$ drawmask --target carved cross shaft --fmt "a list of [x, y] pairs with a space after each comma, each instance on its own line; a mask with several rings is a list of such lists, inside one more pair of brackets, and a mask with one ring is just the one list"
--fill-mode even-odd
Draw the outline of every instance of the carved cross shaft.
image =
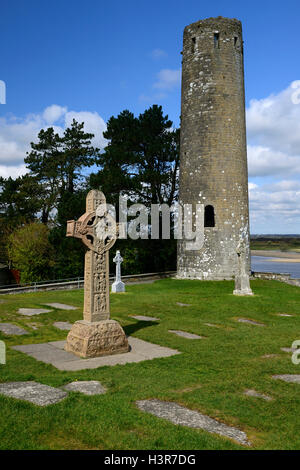
[[118, 235], [118, 227], [114, 220], [107, 211], [105, 195], [100, 191], [93, 190], [88, 193], [86, 200], [86, 213], [81, 216], [77, 221], [72, 220], [67, 222], [67, 236], [72, 237], [80, 238], [88, 249], [85, 255], [84, 290], [84, 304], [83, 319], [89, 322], [95, 322], [109, 319], [110, 315], [109, 300], [109, 250], [114, 244]]

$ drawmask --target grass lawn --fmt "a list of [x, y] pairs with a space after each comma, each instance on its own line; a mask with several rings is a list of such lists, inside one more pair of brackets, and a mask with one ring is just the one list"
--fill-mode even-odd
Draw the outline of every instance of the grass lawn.
[[[256, 280], [251, 282], [255, 297], [239, 297], [231, 295], [234, 287], [232, 281], [208, 282], [165, 279], [149, 284], [127, 286], [126, 294], [111, 294], [111, 317], [121, 323], [127, 334], [147, 341], [179, 350], [181, 354], [167, 358], [76, 372], [63, 372], [10, 348], [14, 345], [46, 342], [66, 339], [67, 333], [52, 326], [54, 321], [75, 321], [82, 318], [83, 290], [48, 292], [0, 296], [6, 301], [0, 304], [0, 322], [13, 322], [31, 333], [26, 336], [6, 336], [0, 332], [0, 339], [5, 341], [7, 349], [7, 365], [0, 365], [0, 382], [33, 380], [57, 387], [75, 380], [98, 380], [108, 389], [107, 394], [89, 397], [72, 391], [66, 399], [54, 405], [42, 407], [0, 395], [0, 449], [241, 449], [245, 448], [230, 440], [207, 432], [175, 425], [137, 409], [134, 401], [152, 398], [172, 401], [201, 412], [246, 432], [255, 449], [300, 449], [299, 417], [300, 409], [300, 385], [270, 379], [273, 374], [300, 374], [300, 367], [291, 363], [291, 354], [281, 351], [281, 347], [290, 347], [293, 341], [300, 338], [300, 288], [273, 281]], [[22, 316], [17, 313], [19, 307], [41, 307], [50, 302], [58, 302], [78, 306], [78, 310], [70, 311], [59, 310], [31, 317]], [[169, 329], [191, 332], [206, 337], [199, 340], [190, 340], [168, 333]], [[274, 398], [270, 402], [243, 395], [244, 389], [254, 389]], [[148, 315], [160, 318], [160, 322], [143, 322], [132, 319], [128, 315]], [[236, 322], [239, 317], [252, 319], [264, 323], [265, 327]], [[277, 313], [289, 313], [294, 317], [279, 317]], [[276, 354], [276, 358], [261, 358], [265, 354]], [[188, 307], [177, 306], [176, 301], [192, 305]], [[220, 327], [208, 327], [205, 323], [215, 324]]]

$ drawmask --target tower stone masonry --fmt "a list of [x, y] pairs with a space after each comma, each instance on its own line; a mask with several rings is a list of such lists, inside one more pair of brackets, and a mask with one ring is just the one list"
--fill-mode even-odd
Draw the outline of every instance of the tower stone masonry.
[[185, 240], [178, 240], [177, 277], [209, 280], [230, 279], [235, 275], [237, 268], [237, 254], [236, 249], [242, 233], [247, 238], [246, 261], [246, 269], [250, 272], [248, 185], [245, 113], [243, 51], [242, 28], [240, 20], [217, 17], [199, 21], [184, 28], [182, 69], [180, 184], [179, 199], [181, 204], [193, 204], [193, 217], [197, 203], [205, 205], [204, 227], [204, 244], [200, 250], [187, 250]]

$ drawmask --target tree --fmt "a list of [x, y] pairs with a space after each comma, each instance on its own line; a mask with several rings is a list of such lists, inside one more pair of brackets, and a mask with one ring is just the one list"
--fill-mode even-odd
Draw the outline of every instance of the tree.
[[9, 257], [14, 267], [20, 271], [22, 283], [34, 282], [49, 279], [54, 263], [54, 251], [52, 246], [49, 241], [49, 229], [42, 223], [33, 222], [18, 229], [9, 236], [8, 251]]
[[99, 187], [114, 200], [121, 191], [135, 196], [140, 203], [172, 204], [177, 197], [178, 185], [179, 151], [179, 130], [172, 128], [172, 122], [163, 114], [161, 106], [153, 105], [137, 118], [127, 110], [120, 113], [117, 118], [111, 116], [107, 125], [107, 131], [102, 134], [110, 142], [103, 153], [99, 155], [97, 162], [100, 167], [98, 174], [90, 175], [90, 186]]
[[70, 128], [66, 129], [62, 138], [63, 152], [63, 166], [66, 183], [66, 188], [68, 192], [72, 194], [74, 191], [74, 186], [77, 181], [83, 178], [81, 171], [82, 168], [89, 167], [94, 164], [99, 153], [99, 149], [91, 146], [91, 140], [95, 135], [91, 133], [86, 133], [83, 131], [84, 123], [78, 123], [74, 118]]
[[93, 165], [100, 150], [91, 146], [91, 140], [94, 136], [94, 134], [83, 132], [84, 123], [78, 123], [74, 118], [70, 127], [66, 128], [62, 137], [55, 133], [53, 128], [51, 127], [46, 130], [41, 130], [38, 135], [38, 143], [31, 143], [31, 153], [27, 152], [27, 156], [24, 161], [30, 171], [30, 175], [34, 177], [40, 186], [39, 194], [43, 204], [42, 208], [41, 219], [44, 224], [48, 223], [51, 211], [55, 208], [57, 209], [61, 199], [66, 192], [73, 194], [75, 190], [75, 184], [83, 179], [82, 173], [82, 169]]
[[8, 237], [14, 230], [24, 224], [30, 223], [36, 219], [36, 215], [39, 210], [41, 210], [41, 194], [39, 190], [39, 186], [35, 178], [31, 177], [28, 175], [16, 178], [15, 180], [10, 177], [6, 179], [0, 177], [0, 261], [8, 262], [7, 245]]
[[[136, 202], [142, 203], [149, 207], [152, 204], [161, 204], [165, 203], [171, 206], [178, 196], [179, 142], [179, 130], [172, 127], [172, 122], [163, 113], [161, 106], [154, 105], [136, 118], [129, 110], [122, 111], [117, 117], [111, 117], [108, 122], [106, 131], [103, 135], [109, 142], [103, 153], [98, 157], [99, 173], [90, 175], [89, 184], [91, 188], [100, 188], [109, 198], [109, 202], [113, 204], [118, 208], [118, 199], [120, 193], [128, 195]], [[176, 261], [176, 243], [175, 239], [167, 240], [141, 240], [133, 241], [129, 239], [119, 242], [124, 260], [124, 273], [161, 271], [175, 269]], [[134, 263], [131, 261], [134, 254]]]

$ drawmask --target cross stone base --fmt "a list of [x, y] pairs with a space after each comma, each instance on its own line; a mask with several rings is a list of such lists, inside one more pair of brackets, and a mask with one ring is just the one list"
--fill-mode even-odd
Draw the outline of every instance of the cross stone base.
[[113, 320], [105, 320], [97, 322], [90, 322], [83, 320], [74, 323], [68, 335], [65, 350], [83, 358], [89, 358], [116, 354], [125, 353], [129, 351], [128, 341], [124, 332], [119, 323]]

